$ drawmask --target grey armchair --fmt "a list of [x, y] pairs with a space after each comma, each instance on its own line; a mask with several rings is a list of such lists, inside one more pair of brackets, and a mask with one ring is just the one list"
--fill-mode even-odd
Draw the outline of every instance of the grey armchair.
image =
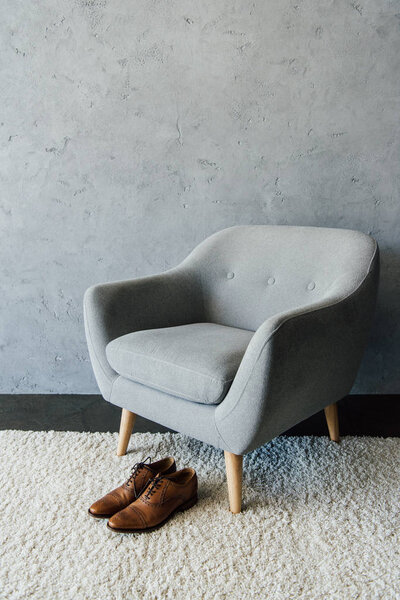
[[324, 407], [331, 439], [339, 441], [336, 402], [351, 390], [361, 359], [373, 315], [379, 276], [379, 254], [375, 239], [356, 231], [308, 227], [266, 226], [239, 226], [220, 231], [204, 241], [177, 267], [159, 275], [127, 281], [96, 285], [87, 290], [84, 300], [85, 327], [90, 356], [97, 381], [104, 399], [123, 408], [117, 454], [125, 454], [136, 414], [140, 415], [225, 450], [230, 508], [235, 514], [241, 510], [242, 457]]

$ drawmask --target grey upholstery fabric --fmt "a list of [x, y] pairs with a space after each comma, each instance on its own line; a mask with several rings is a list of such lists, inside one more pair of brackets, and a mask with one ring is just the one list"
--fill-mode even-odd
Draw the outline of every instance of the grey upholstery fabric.
[[225, 396], [233, 380], [253, 333], [245, 330], [209, 323], [196, 323], [188, 325], [140, 331], [124, 335], [110, 342], [106, 348], [106, 354], [110, 365], [118, 374], [137, 382], [190, 401], [206, 404], [219, 404]]
[[[85, 294], [85, 323], [91, 359], [97, 380], [104, 397], [114, 403], [202, 440], [237, 454], [243, 454], [263, 444], [293, 425], [344, 396], [351, 390], [367, 339], [373, 315], [379, 276], [379, 255], [376, 242], [370, 237], [356, 231], [306, 227], [266, 226], [241, 226], [218, 232], [199, 245], [180, 266], [158, 276], [113, 284], [98, 285]], [[221, 403], [213, 406], [191, 402], [128, 380], [113, 369], [106, 358], [106, 346], [111, 340], [134, 331], [196, 323], [207, 322], [255, 331], [245, 353], [230, 389]]]
[[114, 404], [132, 411], [152, 421], [159, 422], [172, 429], [196, 438], [220, 448], [224, 447], [215, 423], [215, 412], [216, 406], [190, 402], [129, 380], [123, 377], [118, 377], [114, 384], [110, 401]]
[[214, 234], [198, 246], [181, 265], [199, 277], [202, 292], [204, 320], [255, 331], [266, 319], [274, 315], [312, 305], [323, 299], [331, 297], [334, 286], [339, 280], [343, 282], [337, 290], [339, 294], [355, 288], [365, 276], [365, 267], [375, 249], [375, 240], [356, 231], [310, 227], [251, 226], [230, 228]]
[[191, 274], [178, 268], [169, 271], [164, 274], [132, 280], [96, 285], [87, 290], [84, 297], [84, 316], [86, 336], [91, 360], [96, 379], [103, 397], [108, 401], [117, 373], [111, 368], [106, 356], [106, 346], [110, 341], [127, 333], [144, 329], [175, 326], [203, 320], [201, 292]]

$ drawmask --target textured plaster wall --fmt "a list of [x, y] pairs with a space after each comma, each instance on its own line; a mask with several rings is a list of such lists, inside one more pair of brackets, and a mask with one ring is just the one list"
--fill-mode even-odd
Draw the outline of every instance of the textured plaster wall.
[[386, 0], [341, 0], [322, 2], [307, 0], [187, 0], [154, 1], [100, 0], [1, 0], [0, 174], [1, 290], [0, 388], [2, 392], [97, 392], [85, 344], [82, 316], [82, 294], [94, 282], [133, 277], [161, 271], [179, 262], [195, 244], [216, 230], [235, 224], [256, 223], [318, 225], [359, 229], [377, 237], [382, 249], [382, 284], [376, 323], [355, 390], [359, 392], [400, 392], [400, 301], [399, 96], [400, 68], [399, 3]]

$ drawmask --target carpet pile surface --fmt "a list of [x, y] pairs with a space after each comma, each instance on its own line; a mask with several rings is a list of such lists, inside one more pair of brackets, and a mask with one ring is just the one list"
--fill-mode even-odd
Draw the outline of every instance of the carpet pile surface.
[[[116, 457], [117, 434], [107, 433], [45, 432], [2, 431], [0, 435], [0, 598], [8, 600], [58, 600], [198, 599], [339, 600], [390, 600], [400, 598], [400, 468], [400, 439], [346, 438], [338, 445], [319, 437], [279, 438], [244, 458], [244, 506], [241, 515], [232, 515], [228, 509], [223, 452], [179, 434], [133, 434], [127, 456]], [[91, 503], [127, 479], [132, 465], [149, 455], [153, 460], [170, 455], [175, 456], [178, 467], [193, 466], [199, 475], [199, 502], [194, 508], [178, 514], [160, 530], [139, 534], [118, 534], [106, 529], [106, 522], [88, 517], [87, 510]]]

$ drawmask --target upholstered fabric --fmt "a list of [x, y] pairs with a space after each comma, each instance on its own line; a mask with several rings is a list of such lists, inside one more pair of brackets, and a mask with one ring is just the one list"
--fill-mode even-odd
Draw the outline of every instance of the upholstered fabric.
[[86, 336], [91, 360], [96, 379], [103, 397], [109, 399], [113, 383], [117, 375], [108, 362], [105, 350], [110, 341], [127, 333], [140, 330], [185, 324], [204, 320], [203, 317], [201, 292], [197, 285], [196, 281], [190, 273], [178, 268], [164, 274], [125, 281], [102, 284], [93, 286], [86, 291], [84, 299], [84, 315]]
[[334, 285], [340, 280], [344, 283], [338, 290], [345, 292], [344, 285], [349, 285], [352, 290], [361, 282], [365, 275], [364, 261], [368, 264], [375, 247], [375, 242], [371, 237], [355, 231], [312, 227], [266, 226], [251, 226], [247, 227], [235, 227], [221, 231], [208, 238], [193, 251], [182, 265], [197, 275], [201, 282], [204, 320], [255, 331], [267, 318], [277, 314], [306, 307], [330, 296]]
[[106, 348], [107, 358], [112, 368], [123, 377], [184, 399], [205, 404], [219, 404], [225, 396], [235, 376], [248, 344], [254, 333], [246, 330], [209, 323], [196, 323], [188, 325], [139, 331], [122, 336], [110, 342]]
[[[269, 226], [240, 226], [218, 232], [199, 245], [178, 267], [159, 276], [95, 286], [85, 294], [85, 323], [91, 360], [100, 389], [107, 400], [166, 425], [237, 454], [243, 454], [263, 444], [290, 427], [350, 392], [365, 348], [373, 315], [379, 278], [379, 253], [375, 239], [362, 233], [348, 230], [305, 227]], [[132, 381], [118, 374], [107, 359], [106, 348], [110, 341], [125, 334], [143, 330], [197, 323], [207, 322], [256, 332], [249, 343], [231, 386], [224, 399], [217, 405], [195, 403]]]
[[339, 282], [332, 290], [330, 298], [303, 309], [279, 314], [265, 321], [257, 331], [249, 345], [232, 386], [225, 400], [217, 409], [215, 416], [216, 425], [225, 447], [230, 447], [236, 454], [243, 454], [261, 445], [320, 410], [344, 397], [351, 391], [368, 337], [369, 327], [374, 308], [378, 277], [378, 255], [375, 253], [370, 272], [360, 286], [346, 297], [342, 297], [338, 294], [345, 282]]
[[216, 426], [215, 419], [216, 408], [223, 406], [223, 402], [219, 405], [209, 405], [191, 402], [135, 382], [119, 375], [113, 385], [110, 398], [110, 402], [116, 405], [127, 409], [152, 421], [160, 423], [173, 430], [181, 432], [219, 448], [225, 448]]

